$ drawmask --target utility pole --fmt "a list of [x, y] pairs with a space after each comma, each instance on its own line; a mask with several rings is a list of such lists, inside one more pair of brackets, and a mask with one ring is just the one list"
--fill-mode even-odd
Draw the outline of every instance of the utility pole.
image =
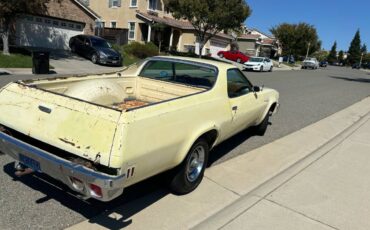
[[307, 53], [306, 54], [306, 58], [307, 58], [309, 53], [311, 42], [308, 42]]

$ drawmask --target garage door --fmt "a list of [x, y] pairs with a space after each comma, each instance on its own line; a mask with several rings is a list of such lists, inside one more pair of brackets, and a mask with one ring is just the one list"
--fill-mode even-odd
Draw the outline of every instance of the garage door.
[[210, 45], [210, 52], [212, 56], [213, 57], [217, 57], [217, 53], [220, 51], [226, 51], [227, 49], [228, 43], [224, 42], [217, 41], [211, 40]]
[[35, 16], [25, 16], [17, 20], [16, 29], [16, 44], [20, 46], [37, 47], [42, 47], [56, 49], [69, 49], [69, 39], [74, 36], [82, 33], [85, 25], [82, 23], [68, 21], [60, 19], [56, 19], [52, 18]]

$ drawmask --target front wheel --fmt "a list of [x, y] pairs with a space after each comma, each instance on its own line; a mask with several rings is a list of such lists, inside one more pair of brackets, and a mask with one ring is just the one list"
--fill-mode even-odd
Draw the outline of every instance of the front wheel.
[[197, 188], [197, 187], [201, 182], [203, 178], [205, 169], [207, 165], [209, 152], [209, 145], [205, 140], [201, 138], [196, 141], [188, 153], [184, 161], [175, 169], [172, 177], [170, 183], [170, 188], [174, 194], [182, 195], [189, 193]]
[[98, 58], [97, 54], [93, 54], [91, 60], [94, 64], [97, 64], [98, 62]]
[[262, 65], [260, 68], [260, 72], [263, 72], [263, 68], [264, 69]]
[[258, 125], [254, 127], [254, 131], [257, 135], [261, 136], [265, 136], [263, 135], [265, 134], [269, 124], [269, 119], [271, 115], [271, 112], [269, 111], [264, 118], [262, 122]]
[[273, 71], [273, 67], [271, 65], [271, 69], [270, 67], [269, 72], [272, 72]]

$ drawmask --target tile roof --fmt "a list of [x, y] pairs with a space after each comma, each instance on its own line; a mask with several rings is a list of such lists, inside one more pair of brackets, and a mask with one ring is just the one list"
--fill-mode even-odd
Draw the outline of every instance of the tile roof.
[[257, 40], [261, 37], [260, 35], [252, 34], [243, 34], [239, 36], [238, 39], [250, 39]]
[[[158, 23], [162, 23], [172, 27], [178, 28], [186, 30], [194, 30], [194, 28], [192, 24], [188, 21], [183, 20], [179, 20], [172, 18], [164, 16], [165, 17], [159, 17], [155, 15], [150, 14], [138, 11], [136, 11], [138, 16], [140, 16], [150, 21], [156, 22]], [[217, 33], [216, 36], [221, 37], [228, 39], [232, 39], [232, 36], [222, 33]]]

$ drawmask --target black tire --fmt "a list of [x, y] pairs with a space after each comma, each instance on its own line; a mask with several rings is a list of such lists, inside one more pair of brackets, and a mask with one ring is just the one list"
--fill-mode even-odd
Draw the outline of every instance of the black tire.
[[[191, 192], [196, 189], [201, 182], [203, 178], [205, 169], [207, 165], [208, 161], [209, 150], [209, 146], [205, 139], [201, 138], [194, 143], [183, 162], [173, 170], [170, 180], [170, 184], [169, 185], [170, 189], [174, 194], [179, 195], [183, 195]], [[190, 164], [194, 158], [192, 157], [194, 152], [199, 148], [204, 149], [204, 160], [201, 169], [197, 171], [198, 176], [192, 180], [189, 177], [188, 168], [189, 170]]]
[[254, 127], [254, 131], [256, 135], [260, 136], [264, 136], [264, 134], [265, 134], [269, 124], [269, 119], [271, 115], [271, 112], [269, 111], [264, 118], [262, 122], [258, 125]]
[[259, 71], [262, 72], [263, 72], [263, 68], [264, 69], [262, 65]]
[[270, 72], [274, 71], [273, 70], [273, 68], [272, 65], [269, 71]]
[[98, 64], [98, 55], [97, 54], [93, 54], [91, 58], [92, 63], [97, 64]]
[[72, 44], [71, 47], [71, 51], [72, 53], [76, 53], [76, 50], [75, 45]]

